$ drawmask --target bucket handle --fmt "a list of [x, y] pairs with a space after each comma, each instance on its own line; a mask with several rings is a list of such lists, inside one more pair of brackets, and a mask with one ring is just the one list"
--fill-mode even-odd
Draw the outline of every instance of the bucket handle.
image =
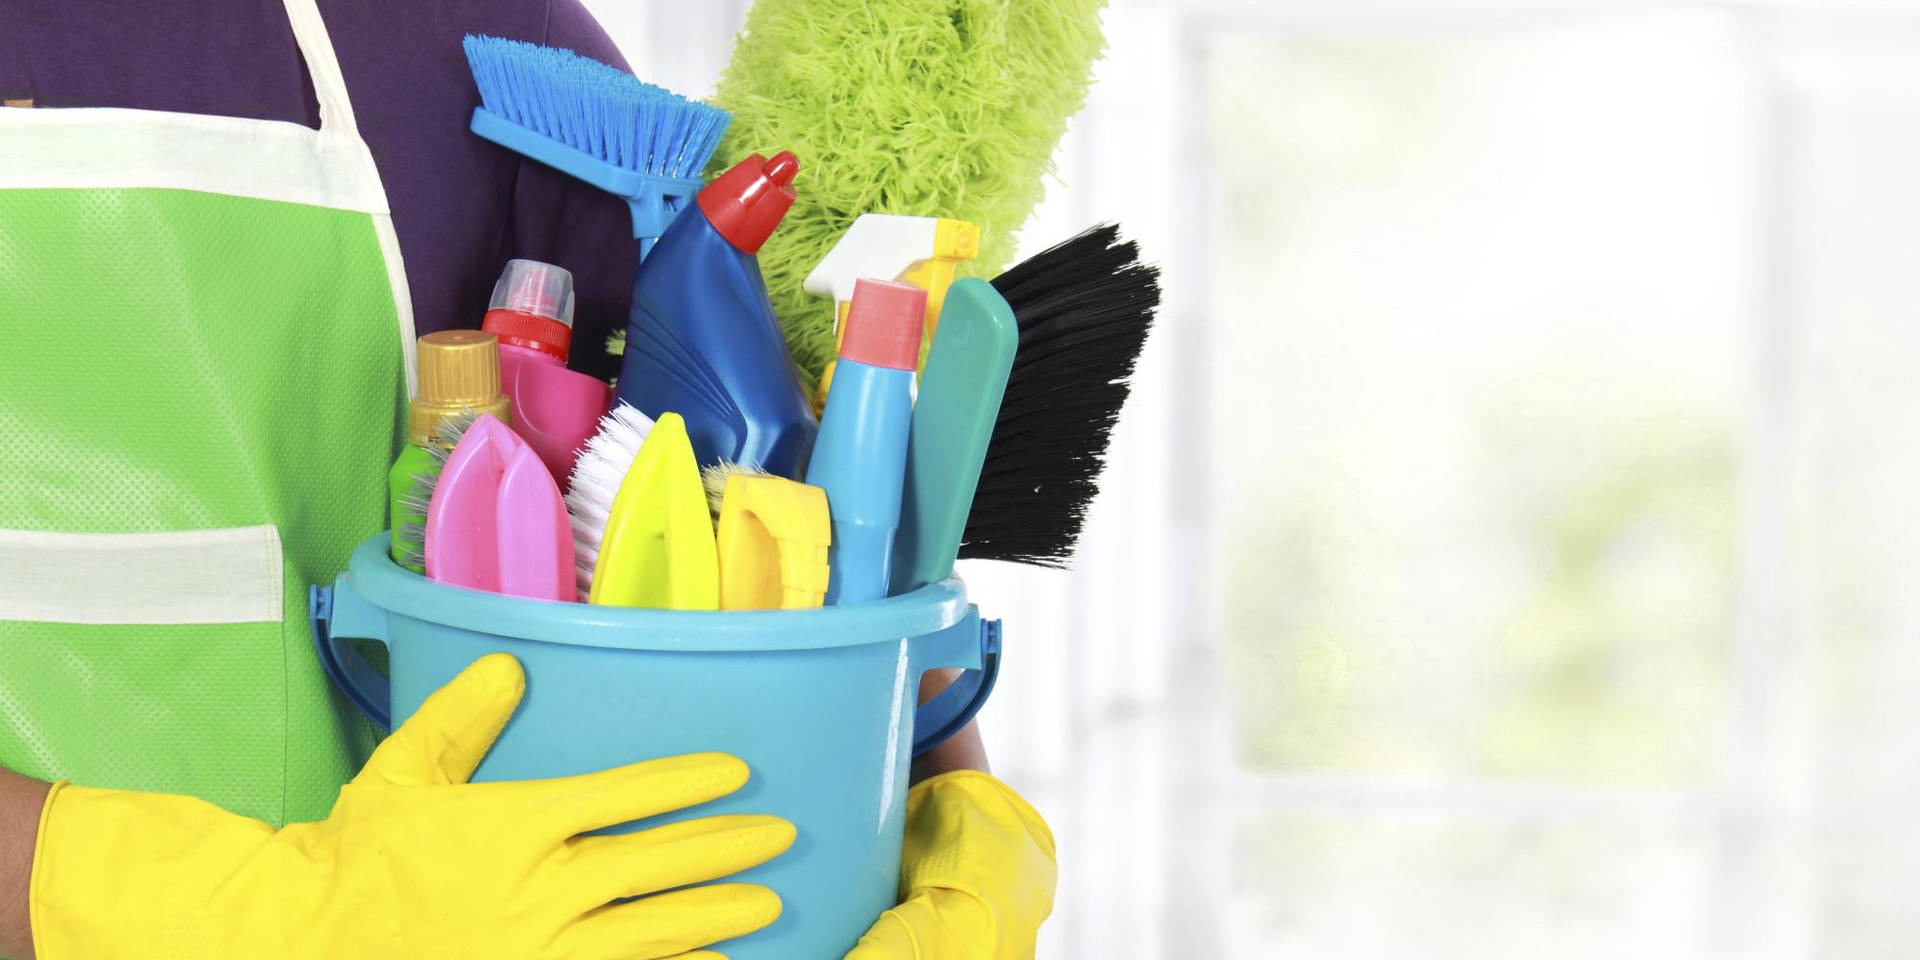
[[963, 729], [982, 708], [995, 687], [1000, 667], [1002, 644], [1001, 621], [980, 619], [976, 608], [953, 627], [927, 637], [926, 664], [921, 668], [962, 667], [968, 668], [936, 697], [919, 707], [915, 717], [912, 755], [917, 757], [933, 749]]
[[367, 639], [387, 645], [389, 624], [386, 611], [367, 602], [354, 591], [343, 572], [332, 587], [314, 585], [310, 592], [310, 617], [313, 623], [316, 649], [321, 666], [335, 688], [382, 729], [390, 729], [390, 680], [375, 670], [348, 639]]

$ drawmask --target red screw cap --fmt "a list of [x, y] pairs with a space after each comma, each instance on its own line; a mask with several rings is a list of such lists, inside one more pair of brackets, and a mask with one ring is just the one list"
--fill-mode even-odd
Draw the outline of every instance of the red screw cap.
[[849, 310], [839, 353], [840, 358], [893, 369], [914, 370], [918, 365], [927, 295], [920, 287], [905, 283], [867, 279], [858, 279]]
[[502, 344], [537, 350], [566, 361], [570, 346], [575, 297], [572, 274], [563, 268], [533, 260], [515, 259], [509, 261], [495, 285], [481, 329], [495, 334]]
[[728, 170], [701, 190], [697, 196], [698, 206], [722, 237], [737, 249], [749, 254], [755, 254], [777, 226], [796, 199], [791, 184], [799, 168], [798, 159], [789, 151], [781, 151], [770, 160], [758, 154], [751, 155]]
[[483, 317], [482, 330], [495, 334], [503, 345], [519, 346], [539, 351], [564, 361], [568, 360], [572, 331], [570, 327], [550, 318], [506, 310], [491, 310]]

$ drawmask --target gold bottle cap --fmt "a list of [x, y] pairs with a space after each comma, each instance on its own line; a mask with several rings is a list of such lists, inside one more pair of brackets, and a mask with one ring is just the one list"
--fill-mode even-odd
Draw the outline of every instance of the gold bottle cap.
[[494, 334], [476, 330], [450, 330], [433, 333], [420, 338], [418, 345], [419, 392], [410, 409], [409, 435], [412, 443], [423, 446], [427, 444], [435, 428], [441, 421], [466, 409], [489, 414], [509, 423], [508, 401], [502, 392], [498, 340]]

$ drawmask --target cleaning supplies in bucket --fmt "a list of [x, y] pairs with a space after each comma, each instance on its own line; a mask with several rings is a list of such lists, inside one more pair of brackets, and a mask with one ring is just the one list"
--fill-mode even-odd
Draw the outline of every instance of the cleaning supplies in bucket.
[[[393, 646], [395, 688], [417, 686], [423, 660], [455, 660], [479, 647], [510, 647], [528, 659], [530, 680], [562, 713], [519, 721], [511, 737], [542, 728], [552, 735], [503, 752], [501, 776], [553, 775], [555, 764], [605, 764], [606, 756], [574, 753], [583, 725], [651, 736], [736, 736], [757, 755], [788, 748], [762, 711], [800, 689], [833, 705], [791, 703], [825, 715], [884, 700], [895, 713], [886, 750], [898, 751], [900, 703], [911, 709], [918, 659], [902, 672], [900, 656], [922, 633], [887, 621], [894, 611], [950, 590], [953, 555], [964, 550], [1056, 563], [1069, 551], [1152, 307], [1137, 270], [1085, 245], [1009, 273], [1002, 286], [952, 281], [954, 267], [980, 247], [982, 234], [960, 220], [878, 216], [857, 221], [823, 269], [835, 300], [848, 300], [835, 371], [817, 424], [761, 278], [757, 253], [794, 204], [795, 156], [751, 154], [704, 189], [679, 149], [702, 139], [659, 120], [700, 112], [656, 98], [636, 107], [634, 80], [588, 79], [600, 67], [553, 52], [472, 41], [468, 51], [486, 102], [473, 118], [475, 131], [624, 195], [645, 242], [617, 391], [622, 401], [573, 462], [546, 460], [568, 480], [574, 568], [552, 592], [595, 602], [601, 610], [474, 595], [417, 605], [444, 587], [377, 568], [356, 573], [355, 585], [384, 596], [378, 624], [407, 634]], [[846, 901], [850, 875], [874, 900], [841, 917], [820, 903], [804, 902], [764, 944], [752, 938], [726, 949], [737, 960], [838, 955], [892, 894], [897, 851], [886, 851], [870, 877], [844, 861], [793, 896], [827, 890]], [[1025, 185], [972, 180], [980, 191], [907, 195], [897, 169], [871, 178], [879, 194], [837, 210], [910, 206], [967, 213], [960, 199], [998, 210], [1025, 204]], [[560, 320], [559, 297], [540, 295], [486, 324], [511, 345], [503, 366], [553, 370], [552, 327], [524, 319]], [[448, 498], [466, 487], [465, 476], [517, 458], [498, 424], [484, 417], [449, 460]], [[876, 638], [836, 642], [830, 656], [789, 657], [770, 639], [812, 616], [833, 633]], [[853, 851], [872, 830], [864, 816], [852, 841], [824, 821], [801, 824], [800, 854]], [[840, 774], [840, 786], [877, 771], [893, 794], [903, 767], [856, 743], [855, 775]], [[631, 673], [632, 647], [600, 647], [595, 626], [619, 626], [620, 644], [659, 642], [663, 656]], [[880, 732], [870, 717], [847, 730], [808, 729], [810, 740], [835, 750]], [[951, 692], [930, 704], [945, 734], [966, 721]], [[714, 511], [703, 496], [700, 468], [728, 464]], [[1048, 69], [1069, 86], [1079, 83], [1073, 49]], [[977, 220], [1002, 247], [1018, 217]], [[1058, 128], [1021, 129], [1024, 147], [1051, 142]], [[813, 790], [809, 799], [843, 808], [844, 790]], [[694, 684], [712, 684], [730, 699], [681, 695]], [[838, 213], [806, 224], [809, 231], [845, 226]], [[607, 122], [653, 125], [653, 141]], [[507, 370], [508, 393], [519, 397], [524, 375]], [[1030, 488], [1064, 477], [1064, 494]], [[956, 696], [977, 703], [978, 677]], [[1124, 305], [1085, 303], [1110, 294], [1128, 298]], [[520, 433], [535, 425], [523, 396]], [[793, 769], [771, 765], [769, 778], [794, 778]], [[851, 171], [826, 165], [838, 187]], [[871, 653], [871, 678], [855, 679]], [[618, 610], [616, 604], [680, 609]]]
[[512, 403], [512, 427], [534, 450], [565, 493], [575, 459], [611, 403], [611, 390], [604, 381], [566, 368], [572, 336], [574, 297], [572, 274], [561, 267], [532, 260], [509, 260], [494, 289], [481, 329], [498, 337], [501, 388]]
[[[1042, 529], [1040, 537], [990, 539], [988, 550], [1043, 562], [1068, 550], [1092, 483], [1082, 459], [1098, 460], [1152, 304], [1096, 311], [1077, 298], [1140, 291], [1139, 272], [1081, 246], [998, 287], [952, 277], [983, 241], [973, 224], [948, 218], [863, 216], [821, 269], [844, 317], [834, 372], [817, 422], [763, 282], [757, 254], [793, 208], [799, 161], [792, 153], [750, 154], [703, 188], [697, 175], [728, 117], [566, 52], [475, 36], [465, 46], [484, 100], [472, 119], [474, 132], [623, 196], [643, 240], [616, 401], [598, 383], [557, 400], [571, 338], [568, 273], [530, 260], [508, 264], [485, 321], [516, 420], [481, 414], [449, 450], [424, 515], [424, 579], [395, 567], [379, 539], [362, 545], [348, 576], [314, 601], [321, 657], [345, 694], [383, 724], [414, 710], [422, 695], [479, 654], [504, 650], [523, 660], [532, 697], [491, 753], [478, 779], [546, 778], [689, 749], [735, 751], [755, 768], [754, 805], [776, 805], [801, 833], [790, 856], [760, 869], [789, 906], [779, 924], [721, 948], [737, 960], [841, 956], [896, 896], [900, 821], [911, 754], [961, 729], [992, 687], [999, 633], [976, 620], [951, 569], [962, 540], [1021, 519]], [[1032, 517], [1060, 498], [1005, 485], [1050, 474], [1072, 476], [1065, 519]], [[877, 202], [947, 210], [961, 197], [900, 195], [897, 169], [876, 178]], [[916, 713], [914, 692], [924, 671], [945, 665], [968, 671]], [[992, 209], [1022, 206], [1024, 192], [968, 175]], [[362, 662], [350, 637], [388, 645], [391, 683]], [[1048, 437], [1048, 449], [1007, 424], [1025, 418]], [[1049, 379], [1087, 398], [1049, 396], [1039, 385]], [[979, 221], [1003, 241], [1013, 222]], [[720, 478], [711, 507], [701, 468]], [[1029, 147], [1059, 131], [1022, 130]]]
[[419, 393], [410, 403], [406, 440], [389, 473], [389, 517], [394, 561], [416, 573], [424, 572], [424, 538], [426, 518], [434, 486], [447, 456], [476, 416], [485, 413], [504, 420], [509, 419], [510, 403], [501, 388], [498, 343], [492, 333], [459, 330], [435, 332], [419, 339], [417, 353]]
[[914, 372], [920, 352], [926, 293], [915, 286], [890, 281], [860, 280], [855, 289], [840, 349], [838, 371], [827, 405], [806, 481], [825, 489], [835, 531], [830, 552], [830, 583], [826, 598], [828, 604], [859, 603], [886, 597], [895, 529], [898, 525], [911, 415]]
[[800, 478], [818, 429], [769, 303], [754, 254], [777, 227], [795, 199], [792, 183], [799, 165], [792, 153], [782, 152], [769, 159], [756, 154], [733, 167], [699, 192], [696, 204], [675, 221], [637, 272], [618, 391], [619, 399], [656, 418], [669, 410], [684, 416], [698, 461], [704, 465], [724, 460], [753, 463], [776, 475]]
[[[1089, 231], [1013, 269], [991, 285], [961, 280], [955, 334], [925, 351], [927, 373], [916, 405], [910, 373], [920, 357], [926, 293], [906, 284], [860, 280], [870, 308], [850, 311], [844, 352], [857, 383], [828, 396], [845, 396], [823, 426], [808, 479], [826, 492], [830, 526], [827, 604], [856, 603], [906, 591], [949, 575], [954, 554], [1060, 566], [1069, 557], [1093, 495], [1104, 451], [1158, 303], [1157, 274], [1110, 225]], [[587, 478], [588, 488], [568, 502], [578, 598], [604, 604], [709, 609], [810, 604], [809, 573], [793, 564], [768, 566], [780, 552], [819, 544], [807, 525], [767, 526], [767, 517], [748, 510], [716, 541], [729, 474], [767, 476], [754, 464], [722, 459], [707, 466], [720, 477], [705, 494], [691, 432], [672, 410], [675, 427], [649, 445], [653, 420], [623, 404], [587, 449], [599, 453], [568, 479]], [[393, 473], [396, 542], [412, 534], [401, 509], [431, 485], [442, 457], [415, 443]], [[442, 346], [426, 345], [426, 410], [434, 409]], [[525, 483], [507, 486], [547, 510], [532, 528], [551, 533], [552, 498]], [[462, 335], [481, 353], [494, 346], [485, 333]], [[488, 576], [445, 573], [441, 579], [484, 585]], [[519, 588], [530, 595], [567, 598], [546, 586]], [[610, 530], [620, 530], [621, 551], [603, 549]], [[768, 181], [769, 160], [746, 174]], [[685, 223], [711, 229], [705, 210]], [[723, 600], [722, 580], [739, 587]], [[616, 574], [596, 587], [602, 567]], [[404, 477], [413, 499], [398, 496]]]

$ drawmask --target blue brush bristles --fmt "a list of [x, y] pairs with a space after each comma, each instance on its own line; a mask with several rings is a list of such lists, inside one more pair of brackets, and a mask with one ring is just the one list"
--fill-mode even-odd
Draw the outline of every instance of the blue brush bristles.
[[566, 50], [493, 37], [468, 35], [462, 42], [483, 103], [474, 112], [471, 129], [478, 135], [628, 200], [642, 258], [702, 185], [700, 175], [732, 118], [730, 113], [639, 80], [622, 71]]
[[495, 37], [467, 35], [462, 43], [486, 111], [626, 170], [651, 176], [674, 178], [697, 178], [716, 148], [732, 117], [728, 112], [644, 82], [624, 72], [571, 51]]

